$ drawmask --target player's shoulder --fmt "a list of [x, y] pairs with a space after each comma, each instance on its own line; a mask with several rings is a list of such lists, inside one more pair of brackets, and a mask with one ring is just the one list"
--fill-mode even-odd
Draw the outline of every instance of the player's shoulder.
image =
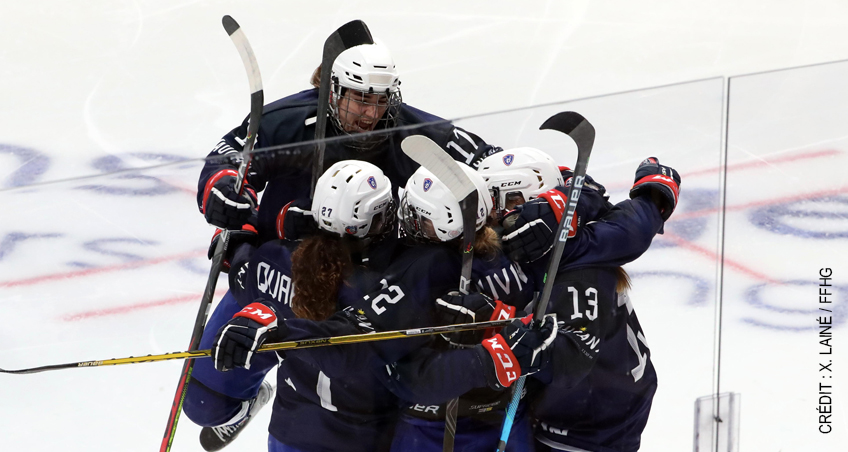
[[417, 108], [403, 102], [399, 115], [399, 125], [412, 125], [430, 123], [448, 123], [446, 120], [436, 115]]
[[282, 98], [265, 105], [263, 109], [263, 115], [289, 109], [294, 109], [306, 107], [314, 107], [317, 111], [318, 90], [314, 88], [296, 93]]
[[255, 252], [251, 260], [255, 262], [265, 262], [274, 267], [283, 267], [290, 268], [291, 264], [291, 256], [297, 247], [297, 243], [286, 240], [272, 240], [262, 244]]
[[412, 244], [405, 247], [392, 262], [385, 273], [397, 279], [411, 278], [416, 279], [431, 278], [436, 275], [450, 271], [459, 265], [459, 253], [444, 244]]

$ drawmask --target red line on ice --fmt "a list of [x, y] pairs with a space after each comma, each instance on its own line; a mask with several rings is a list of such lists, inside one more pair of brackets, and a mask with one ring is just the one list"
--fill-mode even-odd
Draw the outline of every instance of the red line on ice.
[[[753, 168], [764, 166], [769, 166], [774, 164], [792, 162], [800, 160], [816, 158], [842, 154], [842, 152], [837, 150], [824, 150], [784, 156], [766, 160], [755, 160], [736, 164], [728, 165], [728, 172], [737, 170]], [[720, 172], [720, 167], [714, 167], [690, 172], [682, 175], [683, 178], [705, 174], [716, 173]]]
[[[789, 196], [740, 204], [726, 207], [725, 211], [737, 211], [757, 207], [818, 198], [848, 193], [848, 186], [825, 190], [793, 196]], [[672, 220], [681, 220], [707, 216], [717, 213], [720, 209], [718, 208], [711, 208], [709, 209], [704, 209], [692, 212], [681, 213], [672, 217]]]
[[[195, 301], [199, 301], [202, 297], [202, 292], [196, 294], [186, 295], [148, 302], [139, 303], [132, 305], [108, 308], [63, 315], [59, 318], [64, 321], [76, 321], [105, 316], [125, 314], [141, 310], [163, 306], [173, 305]], [[223, 289], [215, 292], [214, 297], [216, 298], [222, 296], [225, 292]]]
[[196, 251], [187, 252], [174, 255], [151, 259], [115, 265], [93, 268], [75, 271], [45, 275], [4, 282], [0, 282], [0, 288], [7, 287], [28, 286], [47, 282], [74, 278], [129, 269], [133, 269], [146, 266], [155, 265], [167, 262], [200, 256], [205, 254], [206, 250], [194, 250]]
[[[709, 249], [694, 243], [672, 233], [666, 232], [664, 237], [681, 247], [714, 260], [717, 258], [717, 253]], [[744, 265], [729, 258], [725, 253], [724, 262], [725, 265], [753, 277], [774, 284], [782, 284], [782, 282], [776, 280], [767, 275], [751, 269]]]
[[[837, 150], [824, 150], [785, 156], [766, 160], [756, 160], [735, 164], [728, 165], [727, 172], [754, 168], [782, 163], [793, 162], [799, 160], [818, 158], [842, 154], [842, 152]], [[715, 167], [692, 171], [685, 173], [681, 173], [682, 185], [686, 185], [686, 178], [719, 172], [721, 168], [719, 165]], [[606, 186], [612, 190], [625, 188], [630, 184], [624, 184], [614, 183]]]

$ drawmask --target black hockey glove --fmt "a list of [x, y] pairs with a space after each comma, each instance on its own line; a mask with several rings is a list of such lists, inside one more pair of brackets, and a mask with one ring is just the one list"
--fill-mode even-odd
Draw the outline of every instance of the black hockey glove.
[[[515, 318], [516, 308], [481, 293], [473, 293], [464, 295], [457, 291], [452, 291], [436, 300], [437, 313], [442, 324], [448, 325]], [[483, 330], [462, 331], [449, 334], [447, 338], [452, 345], [459, 346], [477, 345], [484, 339], [491, 338], [500, 328], [490, 328]]]
[[[532, 262], [543, 257], [553, 248], [556, 230], [562, 217], [565, 213], [568, 188], [559, 187], [542, 194], [539, 198], [530, 201], [510, 212], [504, 218], [502, 224], [504, 228], [502, 238], [503, 252], [515, 262], [522, 263]], [[574, 237], [585, 224], [598, 218], [612, 208], [604, 194], [605, 188], [592, 180], [591, 184], [585, 183], [569, 228], [568, 238]]]
[[296, 241], [302, 240], [314, 234], [319, 230], [311, 211], [311, 201], [308, 199], [298, 199], [287, 204], [283, 207], [277, 217], [276, 225], [278, 238]]
[[278, 342], [284, 340], [287, 334], [287, 329], [284, 322], [279, 322], [273, 308], [265, 303], [263, 299], [258, 299], [234, 315], [232, 319], [218, 331], [211, 349], [211, 355], [215, 368], [220, 371], [228, 371], [235, 368], [250, 369], [250, 363], [257, 349], [267, 340]]
[[486, 361], [491, 361], [493, 366], [487, 366], [486, 377], [489, 384], [492, 388], [499, 389], [508, 387], [520, 377], [538, 372], [550, 363], [552, 346], [557, 334], [558, 327], [555, 314], [551, 314], [543, 317], [542, 321], [532, 321], [532, 315], [520, 319], [516, 319], [504, 328], [501, 333], [483, 341], [477, 348], [479, 355]]
[[[233, 230], [229, 231], [228, 243], [226, 245], [225, 255], [221, 267], [221, 272], [225, 274], [229, 272], [233, 256], [238, 247], [243, 244], [247, 243], [255, 246], [258, 238], [258, 234], [255, 228], [251, 224], [246, 224], [239, 230]], [[212, 259], [219, 242], [222, 230], [218, 228], [213, 237], [209, 248], [207, 254], [208, 259]]]
[[679, 173], [669, 166], [661, 165], [656, 157], [649, 157], [640, 163], [636, 171], [634, 184], [629, 193], [631, 199], [644, 195], [649, 195], [658, 208], [664, 221], [670, 217], [676, 206], [679, 196], [679, 187], [681, 180]]
[[208, 223], [223, 229], [237, 230], [257, 215], [258, 200], [254, 189], [250, 185], [245, 185], [241, 195], [236, 192], [235, 188], [236, 176], [231, 174], [234, 170], [224, 170], [211, 177], [204, 192], [203, 213]]

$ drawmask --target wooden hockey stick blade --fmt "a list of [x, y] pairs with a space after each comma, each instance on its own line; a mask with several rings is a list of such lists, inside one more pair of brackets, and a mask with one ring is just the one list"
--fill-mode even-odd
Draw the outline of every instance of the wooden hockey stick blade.
[[[482, 329], [505, 326], [515, 319], [505, 319], [492, 321], [419, 328], [341, 336], [317, 338], [265, 344], [258, 348], [256, 352], [280, 351], [338, 345], [354, 344], [441, 334]], [[193, 359], [207, 357], [212, 353], [207, 349], [136, 357], [116, 358], [103, 360], [79, 362], [44, 366], [14, 370], [0, 369], [0, 373], [15, 374], [28, 374], [56, 370], [85, 367], [95, 367], [153, 362], [180, 359]]]
[[401, 147], [404, 153], [416, 162], [434, 174], [451, 192], [458, 201], [462, 201], [475, 192], [476, 187], [461, 168], [462, 164], [453, 159], [446, 151], [428, 137], [420, 135], [412, 135], [402, 140]]

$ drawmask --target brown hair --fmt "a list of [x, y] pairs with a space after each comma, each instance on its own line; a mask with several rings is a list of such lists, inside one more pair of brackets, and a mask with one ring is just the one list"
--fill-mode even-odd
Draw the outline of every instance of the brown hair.
[[[475, 257], [479, 257], [485, 260], [492, 260], [497, 256], [501, 249], [501, 243], [497, 233], [489, 226], [487, 225], [476, 232], [474, 244], [474, 253]], [[462, 246], [460, 240], [460, 247]]]
[[625, 292], [631, 289], [631, 282], [630, 278], [628, 274], [623, 267], [617, 267], [616, 270], [617, 277], [616, 292]]
[[322, 68], [320, 64], [314, 71], [311, 77], [310, 82], [311, 85], [316, 88], [320, 87], [321, 74], [322, 70]]
[[292, 280], [295, 290], [291, 304], [292, 310], [297, 317], [318, 321], [328, 319], [337, 309], [337, 297], [339, 288], [345, 278], [352, 270], [352, 265], [348, 248], [340, 237], [324, 234], [317, 234], [302, 241], [298, 247], [292, 255]]

